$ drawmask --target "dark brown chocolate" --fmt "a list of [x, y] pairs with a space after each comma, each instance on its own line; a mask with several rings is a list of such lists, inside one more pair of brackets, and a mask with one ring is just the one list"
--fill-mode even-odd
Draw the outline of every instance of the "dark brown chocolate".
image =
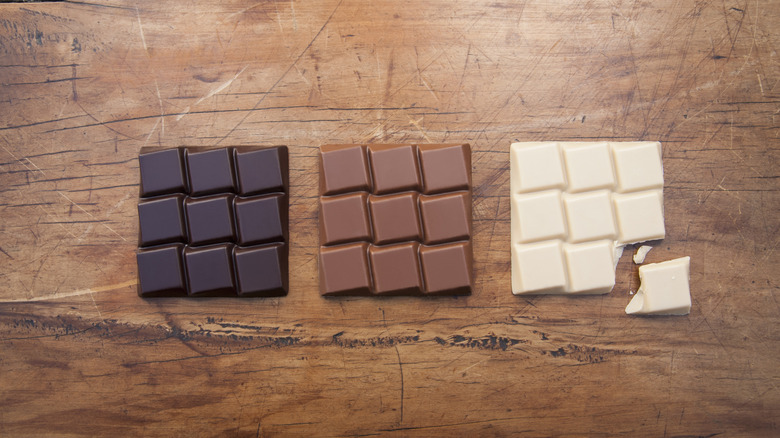
[[322, 147], [320, 153], [320, 288], [322, 295], [369, 295], [469, 294], [472, 288], [471, 209], [470, 149], [468, 145], [331, 145]]
[[184, 244], [174, 244], [138, 250], [137, 261], [139, 272], [139, 284], [138, 291], [139, 295], [144, 297], [186, 295], [186, 285], [183, 274], [182, 252]]
[[288, 167], [287, 147], [282, 146], [269, 148], [243, 147], [211, 149], [193, 148], [162, 149], [143, 148], [139, 156], [141, 175], [141, 198], [139, 206], [138, 294], [144, 297], [181, 295], [198, 296], [271, 296], [286, 295], [288, 286], [287, 244], [288, 236]]
[[167, 243], [183, 242], [187, 240], [183, 206], [185, 195], [168, 195], [143, 201], [138, 203], [139, 227], [139, 246], [144, 247]]

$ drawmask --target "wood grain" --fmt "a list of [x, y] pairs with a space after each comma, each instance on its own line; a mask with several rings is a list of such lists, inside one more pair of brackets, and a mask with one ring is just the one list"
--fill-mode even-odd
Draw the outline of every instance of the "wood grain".
[[[778, 179], [780, 3], [767, 1], [549, 2], [538, 1], [324, 2], [194, 2], [113, 0], [99, 3], [0, 4], [0, 435], [326, 435], [472, 436], [477, 435], [777, 436], [780, 405], [780, 322], [778, 315], [780, 195]], [[590, 297], [515, 297], [510, 293], [508, 147], [513, 140], [577, 140], [659, 140], [664, 144], [666, 237], [647, 257], [649, 263], [691, 254], [693, 310], [685, 317], [636, 318], [622, 311], [638, 286], [637, 269], [625, 254], [617, 269], [617, 285], [610, 295]], [[475, 292], [469, 297], [323, 299], [317, 292], [317, 145], [338, 142], [469, 142], [473, 148]], [[138, 179], [137, 152], [143, 146], [287, 144], [291, 154], [291, 291], [284, 299], [141, 300], [135, 295]]]

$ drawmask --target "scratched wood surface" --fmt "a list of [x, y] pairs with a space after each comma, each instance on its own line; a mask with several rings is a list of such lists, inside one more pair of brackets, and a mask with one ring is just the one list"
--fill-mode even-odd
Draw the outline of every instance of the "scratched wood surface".
[[[540, 1], [368, 2], [358, 0], [189, 2], [111, 0], [101, 4], [77, 3], [0, 4], [0, 435], [327, 435], [476, 435], [777, 436], [780, 416], [779, 215], [778, 157], [780, 126], [780, 3], [767, 1], [547, 2]], [[689, 317], [629, 318], [623, 311], [639, 281], [628, 250], [620, 261], [614, 292], [598, 297], [514, 297], [510, 292], [508, 147], [513, 140], [661, 140], [663, 144], [667, 238], [648, 254], [649, 263], [690, 254], [693, 307]], [[462, 142], [473, 148], [475, 289], [471, 297], [322, 299], [317, 292], [317, 145], [336, 142]], [[291, 273], [289, 297], [269, 299], [140, 299], [136, 296], [137, 154], [140, 147], [185, 145], [287, 144], [291, 155]]]

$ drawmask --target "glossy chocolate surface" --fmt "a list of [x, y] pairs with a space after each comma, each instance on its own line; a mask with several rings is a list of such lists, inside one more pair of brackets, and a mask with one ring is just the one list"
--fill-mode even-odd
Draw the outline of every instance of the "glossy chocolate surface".
[[324, 295], [378, 295], [469, 294], [472, 288], [471, 199], [470, 149], [468, 145], [403, 145], [338, 145], [322, 146], [320, 153], [320, 292]]
[[163, 149], [143, 148], [139, 156], [141, 171], [141, 198], [138, 205], [139, 217], [139, 250], [137, 254], [139, 282], [138, 292], [141, 297], [168, 296], [277, 296], [286, 294], [288, 282], [288, 167], [287, 147], [282, 146], [270, 148], [242, 147], [212, 149], [192, 148]]

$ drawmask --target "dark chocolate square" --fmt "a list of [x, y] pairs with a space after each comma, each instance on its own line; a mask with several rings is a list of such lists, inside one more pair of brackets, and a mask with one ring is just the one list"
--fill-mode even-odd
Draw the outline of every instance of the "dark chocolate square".
[[422, 246], [419, 251], [426, 294], [467, 294], [471, 292], [472, 284], [472, 250], [469, 242], [460, 242], [451, 244], [432, 246]]
[[234, 204], [236, 225], [236, 242], [241, 245], [253, 245], [271, 242], [283, 242], [285, 238], [285, 232], [287, 219], [286, 202], [286, 195], [277, 194], [265, 196], [246, 198], [235, 198]]
[[380, 246], [370, 246], [369, 253], [374, 289], [374, 294], [420, 294], [422, 290], [422, 283], [418, 253], [418, 242], [410, 242], [396, 245]]
[[370, 191], [371, 183], [365, 145], [327, 145], [320, 148], [320, 189], [323, 196], [356, 191]]
[[175, 244], [139, 250], [137, 254], [138, 276], [139, 281], [138, 292], [139, 296], [144, 297], [165, 296], [186, 295], [186, 291], [181, 254], [184, 244]]
[[232, 244], [222, 244], [198, 248], [187, 247], [184, 252], [187, 280], [190, 296], [208, 296], [231, 295], [235, 294], [232, 258]]
[[418, 208], [418, 195], [415, 191], [399, 194], [383, 196], [370, 196], [369, 201], [371, 221], [373, 226], [374, 244], [381, 245], [404, 241], [421, 240], [421, 231]]
[[424, 238], [423, 242], [428, 245], [470, 239], [471, 205], [470, 198], [467, 192], [454, 193], [432, 196], [420, 196], [419, 202], [422, 221]]
[[175, 193], [187, 193], [187, 188], [186, 175], [183, 150], [176, 148], [139, 154], [140, 184], [140, 196], [147, 197]]
[[270, 148], [247, 151], [236, 149], [234, 153], [236, 178], [238, 193], [244, 196], [276, 192], [286, 192], [288, 169], [288, 155], [286, 146], [279, 146]]
[[368, 250], [368, 243], [360, 243], [321, 248], [320, 255], [320, 290], [322, 295], [354, 295], [369, 294], [371, 289], [371, 280], [367, 256]]
[[373, 181], [373, 193], [377, 195], [410, 190], [419, 190], [420, 183], [419, 170], [417, 159], [417, 147], [413, 145], [369, 145], [368, 149], [370, 157], [371, 172]]
[[175, 242], [186, 242], [185, 222], [182, 205], [185, 195], [171, 195], [163, 197], [154, 198], [139, 202], [138, 206], [139, 224], [139, 246], [149, 246]]
[[288, 282], [287, 275], [288, 270], [287, 263], [287, 247], [285, 243], [244, 248], [236, 247], [234, 253], [237, 292], [239, 296], [277, 296], [286, 295]]
[[419, 157], [423, 183], [423, 193], [430, 194], [461, 190], [469, 190], [471, 186], [471, 157], [469, 145], [465, 144], [444, 144], [440, 145], [419, 145]]
[[371, 241], [371, 233], [367, 202], [368, 194], [360, 192], [346, 195], [320, 198], [320, 237], [323, 244], [327, 245], [359, 241]]
[[231, 149], [223, 148], [198, 152], [196, 148], [189, 148], [187, 154], [187, 161], [190, 192], [191, 196], [200, 196], [223, 192], [234, 192], [233, 162]]
[[184, 203], [187, 216], [189, 243], [194, 246], [204, 245], [214, 243], [232, 242], [234, 238], [233, 219], [233, 195], [217, 195], [201, 198], [187, 198]]

